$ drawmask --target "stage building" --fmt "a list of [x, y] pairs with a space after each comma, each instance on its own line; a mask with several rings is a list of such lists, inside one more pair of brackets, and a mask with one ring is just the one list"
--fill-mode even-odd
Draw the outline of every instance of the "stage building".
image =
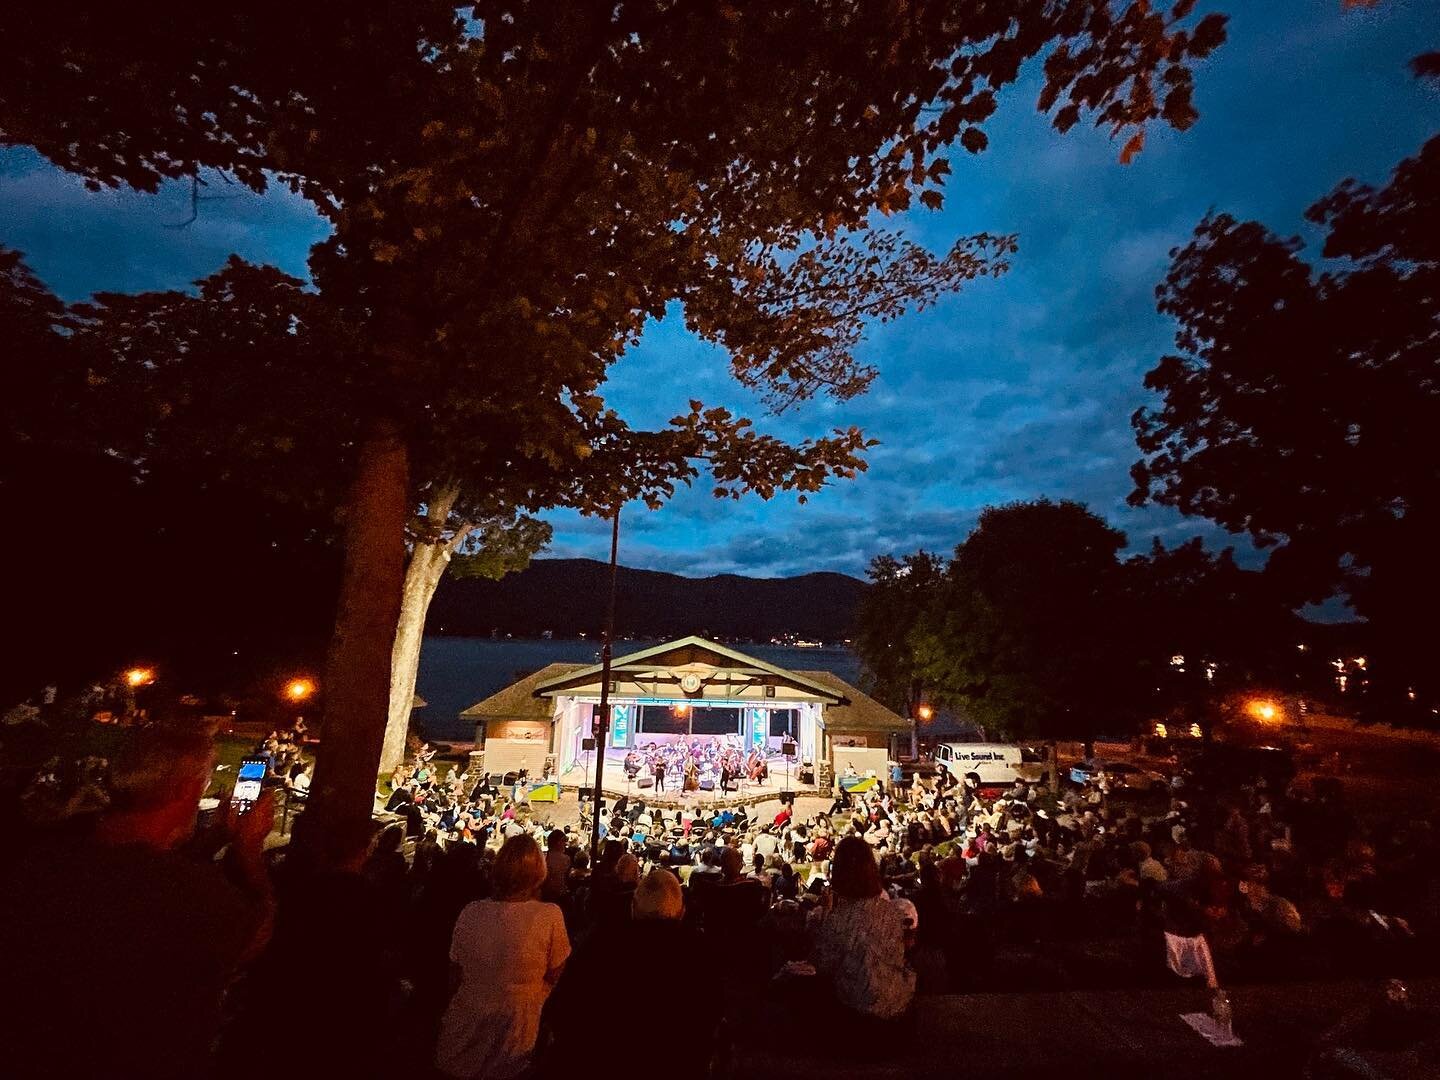
[[[602, 788], [609, 793], [643, 790], [655, 796], [653, 763], [664, 758], [673, 770], [681, 763], [713, 764], [717, 756], [751, 763], [743, 772], [765, 772], [764, 779], [742, 775], [735, 786], [737, 796], [760, 798], [785, 790], [827, 792], [850, 765], [862, 776], [872, 771], [883, 779], [899, 738], [908, 736], [909, 722], [831, 672], [786, 670], [719, 643], [691, 636], [612, 659], [610, 696], [611, 724], [604, 747], [589, 747], [601, 689], [601, 664], [551, 664], [460, 713], [477, 724], [475, 767], [497, 776], [526, 768], [532, 777], [552, 776], [568, 789], [591, 784], [598, 756], [603, 768]], [[686, 797], [683, 772], [668, 771], [665, 795], [673, 801]], [[703, 794], [711, 795], [717, 777], [702, 774]]]

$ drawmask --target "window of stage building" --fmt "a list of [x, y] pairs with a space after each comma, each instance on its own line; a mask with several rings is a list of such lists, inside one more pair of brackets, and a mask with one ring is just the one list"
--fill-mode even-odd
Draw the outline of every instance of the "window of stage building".
[[682, 712], [665, 705], [645, 705], [640, 707], [638, 732], [644, 734], [693, 735], [716, 735], [739, 734], [741, 730], [741, 711], [734, 707], [695, 707]]
[[692, 710], [692, 733], [699, 735], [718, 735], [739, 734], [741, 730], [741, 711], [737, 708], [698, 707]]
[[665, 705], [642, 705], [639, 710], [639, 718], [638, 731], [647, 734], [686, 734], [689, 730], [689, 713], [680, 713]]
[[790, 709], [780, 710], [770, 710], [769, 717], [769, 736], [774, 737], [783, 737], [788, 735], [792, 738], [796, 738], [798, 734], [798, 710]]

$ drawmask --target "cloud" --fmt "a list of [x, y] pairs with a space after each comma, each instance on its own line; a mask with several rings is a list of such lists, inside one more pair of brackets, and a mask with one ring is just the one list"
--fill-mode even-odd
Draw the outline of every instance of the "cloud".
[[189, 185], [169, 183], [154, 195], [125, 191], [88, 192], [78, 179], [55, 170], [29, 150], [0, 150], [0, 242], [25, 252], [30, 265], [49, 286], [67, 300], [82, 300], [95, 292], [182, 289], [217, 269], [232, 252], [256, 263], [271, 263], [303, 279], [310, 246], [328, 233], [328, 227], [307, 204], [281, 187], [260, 195], [216, 179], [206, 188], [194, 222], [179, 228], [191, 214]]

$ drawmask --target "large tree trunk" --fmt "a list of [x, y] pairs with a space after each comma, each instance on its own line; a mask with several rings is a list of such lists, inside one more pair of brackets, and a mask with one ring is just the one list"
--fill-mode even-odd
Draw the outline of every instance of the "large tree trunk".
[[385, 730], [390, 689], [391, 660], [400, 605], [405, 563], [405, 528], [411, 512], [407, 450], [394, 424], [380, 423], [373, 427], [361, 449], [354, 485], [346, 501], [344, 525], [345, 555], [338, 610], [325, 670], [323, 727], [309, 803], [303, 818], [304, 843], [317, 845], [331, 829], [367, 820], [373, 815], [378, 768]]
[[467, 530], [459, 529], [448, 541], [441, 537], [459, 493], [454, 486], [437, 486], [428, 502], [423, 524], [415, 540], [405, 572], [401, 603], [393, 643], [388, 719], [379, 769], [382, 774], [393, 771], [404, 759], [426, 617], [429, 605], [449, 564], [452, 551], [463, 541]]

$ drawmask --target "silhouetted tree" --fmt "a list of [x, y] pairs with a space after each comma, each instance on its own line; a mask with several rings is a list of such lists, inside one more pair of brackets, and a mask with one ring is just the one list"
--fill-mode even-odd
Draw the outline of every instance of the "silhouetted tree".
[[1437, 691], [1432, 645], [1413, 629], [1429, 621], [1440, 604], [1440, 572], [1433, 553], [1440, 522], [1440, 453], [1433, 435], [1440, 420], [1440, 189], [1440, 137], [1400, 164], [1383, 189], [1348, 180], [1310, 209], [1306, 217], [1327, 231], [1321, 261], [1308, 261], [1301, 240], [1280, 238], [1262, 225], [1221, 214], [1206, 216], [1188, 245], [1176, 251], [1170, 272], [1158, 291], [1160, 310], [1178, 320], [1177, 349], [1146, 376], [1146, 386], [1164, 396], [1161, 407], [1138, 409], [1133, 421], [1143, 458], [1134, 468], [1133, 504], [1152, 500], [1206, 517], [1273, 550], [1267, 572], [1295, 602], [1324, 599], [1338, 589], [1370, 623], [1380, 663], [1372, 669], [1390, 685], [1390, 704], [1409, 704], [1408, 688], [1418, 688], [1416, 708], [1428, 711]]
[[972, 534], [954, 551], [935, 612], [913, 634], [920, 674], [941, 701], [965, 706], [981, 722], [1015, 739], [1081, 738], [1133, 729], [1145, 711], [1146, 699], [1138, 628], [1126, 574], [1118, 558], [1126, 537], [1078, 502], [1039, 500], [986, 508]]
[[1198, 537], [1168, 550], [1157, 539], [1148, 554], [1130, 559], [1125, 565], [1134, 616], [1139, 627], [1145, 678], [1154, 684], [1153, 715], [1183, 729], [1195, 723], [1209, 738], [1224, 704], [1250, 691], [1285, 692], [1292, 688], [1296, 647], [1302, 638], [1302, 623], [1263, 575], [1237, 566], [1231, 548], [1212, 555]]
[[887, 554], [874, 557], [867, 570], [870, 583], [859, 606], [854, 647], [865, 668], [868, 692], [912, 721], [911, 754], [916, 753], [917, 709], [924, 699], [925, 685], [914, 650], [912, 635], [931, 614], [944, 578], [945, 562], [940, 556], [921, 550], [898, 559]]
[[[12, 628], [0, 685], [0, 701], [8, 703], [47, 684], [102, 681], [130, 663], [164, 661], [161, 690], [205, 690], [262, 677], [275, 663], [313, 664], [334, 606], [335, 565], [327, 516], [297, 499], [283, 505], [266, 494], [251, 468], [225, 451], [253, 455], [262, 435], [248, 415], [250, 437], [219, 424], [185, 453], [147, 453], [142, 438], [154, 432], [163, 396], [149, 396], [172, 375], [156, 368], [143, 379], [122, 378], [111, 357], [92, 348], [94, 306], [68, 308], [26, 269], [17, 252], [0, 251], [0, 339], [6, 343], [0, 371], [0, 410], [5, 414], [0, 449], [0, 517], [11, 524], [0, 540], [0, 582]], [[224, 326], [200, 328], [218, 351], [225, 349]], [[283, 335], [253, 350], [252, 360], [286, 344]], [[284, 384], [273, 384], [268, 399], [283, 405]], [[124, 319], [131, 336], [145, 332], [141, 321]], [[210, 388], [222, 401], [231, 383]]]

